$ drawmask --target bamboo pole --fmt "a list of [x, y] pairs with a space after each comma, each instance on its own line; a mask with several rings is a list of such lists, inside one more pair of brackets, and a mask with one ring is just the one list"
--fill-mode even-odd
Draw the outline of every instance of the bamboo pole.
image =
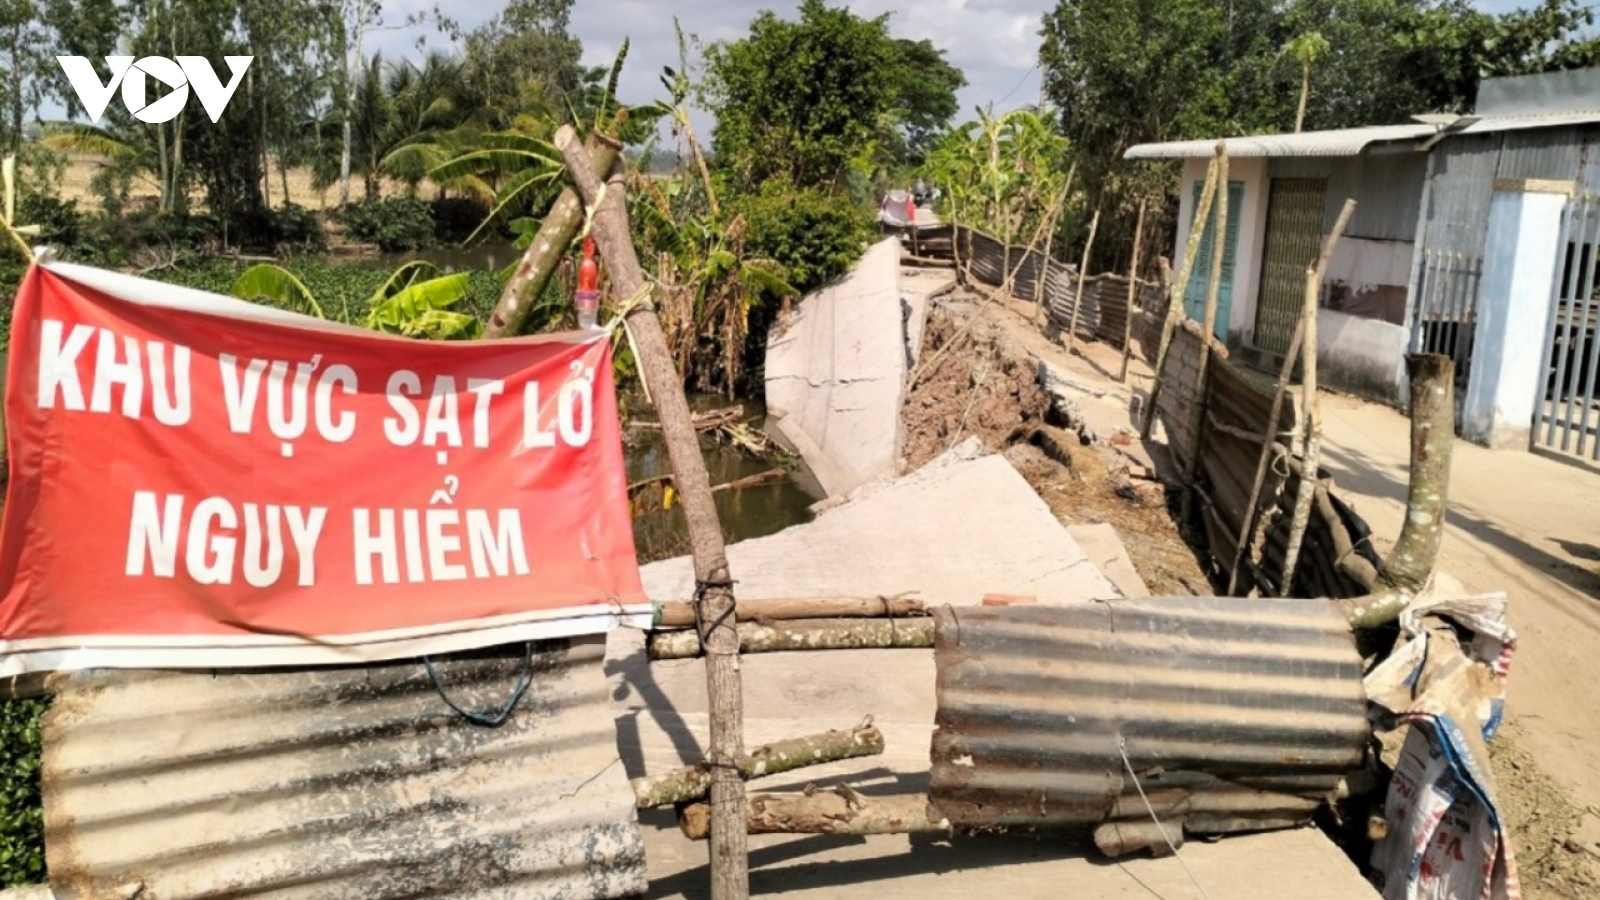
[[[522, 332], [530, 313], [584, 222], [585, 206], [571, 186], [564, 188], [552, 206], [508, 281], [484, 329], [483, 338], [514, 337]], [[619, 156], [619, 149], [601, 138], [596, 130], [585, 143], [596, 172], [609, 173]], [[618, 126], [623, 121], [619, 113]]]
[[1255, 526], [1258, 520], [1258, 507], [1278, 436], [1278, 426], [1287, 389], [1300, 352], [1305, 330], [1305, 318], [1303, 314], [1297, 320], [1278, 379], [1266, 426], [1261, 436], [1262, 445], [1249, 499], [1244, 512], [1233, 562], [1230, 568], [1227, 595], [1232, 596], [1238, 585], [1238, 572], [1248, 548], [1254, 541]]
[[[710, 726], [707, 761], [712, 768], [710, 867], [713, 900], [745, 900], [749, 895], [747, 835], [743, 826], [746, 790], [738, 769], [744, 759], [742, 697], [732, 580], [708, 475], [680, 377], [676, 370], [653, 302], [635, 302], [625, 311], [625, 323], [632, 337], [644, 379], [651, 387], [687, 522], [695, 574], [700, 638], [705, 647]], [[554, 138], [579, 196], [592, 217], [592, 233], [609, 268], [612, 284], [624, 298], [648, 298], [651, 289], [640, 267], [629, 230], [624, 200], [626, 188], [619, 172], [596, 171], [591, 157], [570, 126], [561, 126]], [[604, 187], [599, 179], [610, 176]]]
[[[885, 747], [884, 737], [868, 718], [853, 729], [837, 730], [779, 741], [756, 748], [741, 762], [740, 775], [746, 780], [780, 774], [809, 766], [883, 754]], [[701, 800], [710, 789], [711, 769], [705, 762], [658, 775], [632, 779], [637, 809], [676, 805]]]
[[[1209, 169], [1201, 197], [1192, 218], [1184, 258], [1171, 294], [1155, 361], [1154, 378], [1148, 400], [1146, 414], [1140, 430], [1141, 438], [1149, 440], [1158, 412], [1159, 395], [1163, 384], [1163, 370], [1174, 332], [1182, 315], [1182, 306], [1202, 237], [1207, 225], [1217, 184], [1217, 164], [1215, 159]], [[1225, 143], [1219, 140], [1215, 151], [1219, 157], [1226, 152]]]
[[[932, 617], [899, 619], [808, 619], [767, 623], [759, 622], [742, 622], [737, 625], [741, 653], [750, 653], [868, 649], [933, 648], [934, 626]], [[698, 634], [692, 630], [652, 632], [647, 639], [647, 655], [653, 661], [694, 658], [700, 655], [702, 645]]]
[[[852, 598], [848, 597], [826, 597], [822, 598], [790, 598], [742, 600], [737, 604], [737, 621], [758, 621], [845, 618], [896, 618], [919, 617], [928, 614], [923, 600], [900, 597]], [[683, 601], [663, 601], [655, 605], [653, 627], [657, 629], [686, 628], [695, 625], [693, 604]]]
[[[750, 798], [746, 825], [751, 834], [846, 834], [853, 835], [945, 832], [950, 829], [948, 821], [937, 813], [924, 795], [865, 797], [844, 785], [831, 791], [755, 795]], [[709, 815], [703, 803], [685, 807], [680, 816], [679, 827], [690, 840], [705, 840]]]
[[1180, 521], [1188, 522], [1192, 506], [1201, 457], [1200, 447], [1207, 404], [1208, 379], [1222, 274], [1225, 258], [1228, 211], [1228, 158], [1224, 147], [1220, 147], [1216, 157], [1218, 192], [1215, 202], [1216, 211], [1211, 261], [1202, 324], [1202, 339], [1190, 416], [1190, 433], [1193, 445], [1188, 447], [1183, 480], [1185, 488], [1181, 504]]
[[1082, 257], [1076, 285], [1076, 294], [1068, 331], [1066, 349], [1069, 354], [1073, 351], [1079, 315], [1084, 303], [1084, 290], [1086, 277], [1090, 264], [1092, 248], [1096, 237], [1101, 211], [1097, 208], [1092, 218], [1091, 225]]
[[1141, 200], [1138, 209], [1134, 242], [1129, 271], [1129, 288], [1126, 304], [1124, 336], [1121, 363], [1118, 378], [1119, 383], [1126, 383], [1131, 354], [1133, 311], [1138, 289], [1138, 273], [1143, 229], [1145, 218], [1147, 201]]
[[1290, 594], [1318, 480], [1321, 429], [1320, 402], [1318, 394], [1317, 304], [1321, 283], [1335, 248], [1357, 204], [1353, 199], [1347, 199], [1333, 229], [1325, 240], [1319, 259], [1308, 269], [1302, 316], [1304, 326], [1303, 343], [1305, 347], [1302, 386], [1304, 417], [1300, 479], [1285, 556], [1284, 569], [1279, 586], [1279, 595], [1286, 598]]

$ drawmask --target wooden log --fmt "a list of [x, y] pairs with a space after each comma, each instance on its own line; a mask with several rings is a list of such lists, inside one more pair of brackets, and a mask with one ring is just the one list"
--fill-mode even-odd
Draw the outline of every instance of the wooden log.
[[[814, 765], [883, 754], [885, 746], [883, 735], [871, 722], [870, 718], [853, 729], [838, 730], [775, 742], [756, 748], [740, 764], [740, 775], [747, 780], [774, 775]], [[642, 809], [693, 802], [702, 799], [710, 791], [711, 769], [705, 762], [678, 769], [661, 776], [635, 778], [632, 782], [637, 808]]]
[[[710, 730], [707, 757], [712, 766], [711, 802], [715, 827], [710, 844], [710, 892], [713, 900], [747, 900], [749, 894], [747, 833], [741, 825], [745, 809], [745, 785], [736, 768], [745, 755], [743, 739], [743, 697], [738, 659], [739, 637], [735, 631], [733, 582], [710, 484], [681, 379], [675, 367], [654, 302], [630, 304], [625, 321], [662, 424], [665, 443], [680, 492], [692, 550], [700, 634], [707, 651], [706, 669]], [[625, 204], [626, 187], [619, 172], [612, 171], [604, 189], [600, 180], [609, 170], [598, 169], [571, 127], [563, 125], [552, 141], [562, 154], [569, 174], [586, 208], [592, 211], [591, 230], [610, 272], [612, 284], [625, 298], [645, 298], [650, 290], [630, 235]]]
[[1301, 479], [1294, 509], [1279, 592], [1280, 597], [1289, 597], [1306, 530], [1316, 487], [1319, 464], [1321, 427], [1317, 377], [1317, 301], [1321, 283], [1335, 248], [1353, 213], [1357, 202], [1347, 199], [1335, 224], [1324, 243], [1319, 259], [1308, 270], [1303, 309], [1305, 358], [1303, 368], [1302, 393], [1304, 409], [1303, 447], [1301, 462]]
[[[484, 329], [484, 338], [514, 337], [523, 331], [529, 314], [585, 221], [585, 204], [574, 187], [565, 187], [553, 204], [506, 285]], [[602, 174], [610, 172], [619, 155], [619, 148], [603, 140], [597, 131], [592, 133], [586, 145], [595, 171]]]
[[[835, 790], [788, 794], [766, 793], [750, 797], [747, 813], [747, 832], [754, 834], [844, 834], [855, 835], [948, 832], [951, 826], [929, 803], [925, 795], [865, 797], [844, 785]], [[704, 840], [708, 832], [709, 812], [705, 804], [694, 804], [680, 811], [679, 825], [685, 836], [692, 840]]]
[[1119, 383], [1126, 383], [1130, 360], [1132, 340], [1132, 326], [1135, 302], [1139, 286], [1138, 273], [1143, 229], [1146, 211], [1146, 201], [1141, 200], [1138, 209], [1136, 228], [1128, 278], [1129, 284], [1126, 305], [1122, 353], [1118, 379]]
[[[693, 429], [698, 433], [709, 431], [735, 423], [745, 418], [743, 405], [734, 405], [696, 414], [692, 418]], [[650, 421], [633, 421], [631, 426], [641, 430], [656, 431], [661, 430], [661, 423]]]
[[[768, 621], [777, 620], [920, 617], [928, 614], [923, 600], [900, 597], [851, 598], [845, 597], [825, 597], [821, 598], [786, 598], [743, 600], [737, 606], [738, 621]], [[685, 601], [666, 601], [655, 604], [653, 627], [659, 629], [684, 628], [695, 625], [693, 605]]]
[[[1142, 439], [1149, 440], [1153, 425], [1159, 414], [1159, 398], [1163, 383], [1163, 370], [1174, 332], [1183, 315], [1182, 309], [1195, 258], [1210, 215], [1210, 211], [1217, 188], [1217, 162], [1212, 160], [1199, 202], [1192, 218], [1184, 258], [1170, 298], [1154, 365], [1154, 376], [1140, 433]], [[1220, 156], [1226, 152], [1225, 142], [1218, 140], [1215, 153]]]
[[[712, 486], [711, 490], [713, 494], [721, 492], [755, 486], [783, 478], [789, 474], [789, 470], [779, 467]], [[673, 477], [670, 472], [629, 483], [627, 490], [631, 493], [656, 484], [671, 481]]]
[[[753, 653], [888, 648], [933, 648], [933, 618], [902, 619], [811, 619], [772, 623], [743, 622], [737, 624], [740, 653]], [[701, 641], [693, 630], [652, 632], [648, 639], [648, 655], [651, 660], [687, 659], [701, 656]]]

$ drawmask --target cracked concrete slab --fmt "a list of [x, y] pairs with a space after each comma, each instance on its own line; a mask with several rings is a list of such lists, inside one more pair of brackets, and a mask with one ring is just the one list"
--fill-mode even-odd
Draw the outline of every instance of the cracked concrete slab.
[[771, 333], [766, 356], [766, 399], [775, 430], [804, 458], [828, 495], [837, 496], [896, 469], [903, 441], [899, 416], [907, 378], [906, 317], [901, 298], [900, 243], [890, 238], [872, 247], [845, 278], [802, 299], [787, 329]]

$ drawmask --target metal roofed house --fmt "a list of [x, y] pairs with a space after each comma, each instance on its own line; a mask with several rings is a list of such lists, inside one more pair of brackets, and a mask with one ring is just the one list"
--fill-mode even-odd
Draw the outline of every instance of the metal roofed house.
[[[1459, 429], [1464, 436], [1495, 447], [1545, 446], [1600, 458], [1600, 409], [1594, 405], [1600, 350], [1595, 325], [1600, 277], [1600, 68], [1485, 80], [1479, 87], [1474, 115], [1419, 115], [1410, 123], [1293, 134], [1225, 138], [1229, 156], [1228, 217], [1216, 334], [1249, 361], [1275, 370], [1287, 348], [1303, 297], [1305, 272], [1348, 196], [1358, 205], [1331, 262], [1320, 300], [1318, 352], [1324, 379], [1334, 387], [1398, 404], [1405, 395], [1403, 356], [1411, 349], [1450, 354], [1457, 363]], [[1216, 139], [1134, 145], [1125, 159], [1184, 159], [1174, 247], [1184, 248]], [[1190, 317], [1201, 319], [1212, 250], [1206, 234], [1184, 302]]]

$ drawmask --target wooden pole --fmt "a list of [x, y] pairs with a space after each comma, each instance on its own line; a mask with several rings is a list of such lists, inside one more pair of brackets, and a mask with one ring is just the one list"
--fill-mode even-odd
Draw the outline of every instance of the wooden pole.
[[[745, 900], [749, 895], [747, 834], [744, 828], [745, 786], [738, 770], [744, 759], [741, 685], [732, 580], [709, 480], [684, 390], [652, 301], [633, 304], [625, 313], [645, 382], [650, 385], [685, 515], [692, 550], [701, 643], [705, 646], [710, 726], [707, 762], [712, 767], [710, 867], [713, 900]], [[554, 139], [585, 208], [592, 210], [592, 234], [609, 268], [612, 285], [625, 298], [648, 297], [650, 291], [631, 239], [624, 200], [626, 189], [620, 173], [598, 173], [571, 126], [561, 126]], [[611, 175], [603, 188], [600, 179], [603, 174]]]
[[[484, 329], [484, 338], [515, 337], [523, 331], [530, 313], [584, 222], [585, 207], [571, 186], [563, 189], [518, 263]], [[595, 171], [608, 174], [618, 157], [619, 149], [600, 138], [598, 132], [593, 132], [586, 143]]]
[[1060, 214], [1069, 195], [1077, 164], [1075, 159], [1069, 168], [1058, 203], [1052, 214], [1052, 221], [1046, 243], [1039, 281], [1036, 287], [1036, 303], [1033, 313], [1033, 323], [1038, 323], [1044, 306], [1048, 283], [1049, 268], [1052, 261], [1053, 241]]
[[1200, 447], [1207, 404], [1208, 379], [1222, 275], [1225, 258], [1228, 210], [1228, 160], [1225, 149], [1220, 146], [1216, 158], [1218, 191], [1216, 201], [1216, 213], [1207, 293], [1203, 316], [1201, 350], [1197, 363], [1196, 381], [1190, 415], [1190, 433], [1194, 445], [1188, 448], [1183, 481], [1185, 488], [1182, 499], [1180, 518], [1186, 522], [1191, 511], [1201, 456]]
[[1092, 249], [1097, 231], [1101, 211], [1097, 208], [1092, 218], [1090, 229], [1081, 260], [1076, 287], [1073, 310], [1068, 330], [1066, 350], [1069, 354], [1073, 351], [1079, 315], [1084, 303], [1084, 294], [1085, 282], [1090, 264]]
[[1121, 363], [1118, 378], [1119, 383], [1126, 383], [1131, 353], [1133, 312], [1138, 289], [1138, 275], [1143, 228], [1146, 210], [1146, 201], [1141, 199], [1138, 210], [1133, 248], [1129, 271], [1129, 286], [1126, 306], [1124, 336]]
[[[760, 794], [751, 797], [747, 814], [747, 827], [750, 833], [815, 834], [841, 834], [860, 835], [950, 831], [948, 822], [937, 814], [924, 795], [865, 797], [844, 785], [833, 790], [810, 793]], [[680, 830], [691, 840], [703, 840], [707, 833], [708, 811], [702, 803], [684, 808], [679, 819]]]
[[[923, 600], [901, 597], [852, 598], [848, 597], [821, 597], [742, 600], [737, 605], [738, 621], [757, 621], [838, 618], [901, 618], [926, 616], [927, 610]], [[658, 629], [685, 628], [695, 626], [693, 604], [682, 601], [663, 601], [655, 605], [653, 627]]]
[[[780, 774], [808, 766], [883, 754], [885, 747], [884, 736], [868, 719], [851, 730], [838, 730], [779, 741], [756, 748], [746, 757], [741, 767], [741, 776], [746, 780]], [[636, 808], [643, 809], [687, 803], [702, 799], [710, 789], [711, 769], [706, 763], [700, 763], [660, 775], [633, 779], [632, 784], [636, 799]]]
[[1279, 595], [1286, 598], [1290, 594], [1318, 480], [1321, 426], [1320, 405], [1318, 394], [1317, 303], [1323, 277], [1335, 248], [1357, 204], [1353, 199], [1347, 199], [1332, 231], [1325, 241], [1320, 255], [1314, 266], [1308, 268], [1302, 315], [1304, 326], [1303, 403], [1305, 407], [1300, 482], [1292, 519]]
[[[1159, 395], [1163, 384], [1163, 370], [1173, 334], [1182, 315], [1182, 306], [1201, 240], [1206, 228], [1214, 195], [1217, 187], [1217, 165], [1215, 159], [1209, 169], [1200, 200], [1192, 217], [1185, 254], [1171, 295], [1155, 362], [1154, 376], [1144, 421], [1141, 426], [1141, 438], [1149, 440], [1158, 412]], [[1219, 140], [1215, 152], [1219, 157], [1226, 152], [1225, 143]]]
[[[934, 639], [934, 623], [931, 617], [915, 618], [887, 618], [811, 619], [771, 622], [742, 622], [737, 624], [740, 652], [745, 653], [871, 649], [932, 648]], [[647, 654], [651, 661], [693, 658], [701, 654], [701, 637], [693, 630], [651, 632], [647, 641]]]
[[1273, 447], [1278, 439], [1278, 425], [1289, 382], [1300, 352], [1305, 330], [1305, 318], [1302, 312], [1295, 325], [1277, 383], [1266, 426], [1262, 434], [1262, 445], [1249, 499], [1244, 512], [1233, 562], [1230, 568], [1226, 595], [1232, 596], [1238, 585], [1238, 572], [1248, 548], [1253, 542], [1260, 498], [1273, 454]]

